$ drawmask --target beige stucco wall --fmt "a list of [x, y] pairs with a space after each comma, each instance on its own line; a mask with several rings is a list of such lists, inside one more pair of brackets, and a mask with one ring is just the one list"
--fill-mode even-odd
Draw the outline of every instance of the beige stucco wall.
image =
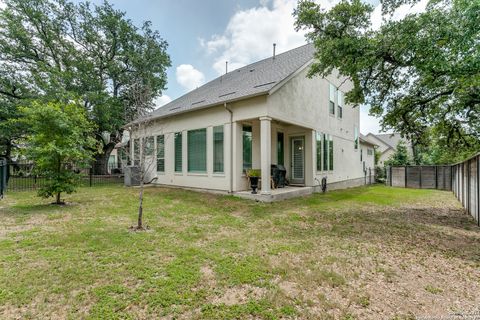
[[[338, 118], [337, 109], [335, 115], [329, 114], [329, 81], [345, 93], [352, 89], [351, 82], [337, 78], [335, 74], [324, 79], [319, 77], [307, 78], [308, 67], [299, 72], [276, 92], [269, 96], [267, 101], [268, 115], [273, 118], [311, 129], [305, 133], [307, 150], [306, 159], [306, 186], [312, 186], [318, 184], [322, 177], [326, 176], [329, 183], [363, 177], [363, 168], [360, 158], [359, 149], [354, 150], [354, 131], [355, 125], [360, 130], [359, 108], [354, 108], [348, 105], [343, 107], [343, 118]], [[334, 170], [317, 172], [316, 165], [315, 131], [333, 135], [334, 151]]]
[[[185, 187], [228, 191], [230, 187], [230, 175], [233, 170], [232, 191], [244, 190], [248, 188], [246, 179], [243, 172], [242, 125], [247, 124], [252, 126], [253, 143], [252, 148], [253, 168], [260, 168], [260, 117], [265, 116], [271, 117], [271, 163], [277, 164], [277, 131], [283, 131], [285, 138], [285, 167], [290, 175], [290, 138], [296, 136], [305, 136], [305, 185], [310, 186], [317, 185], [323, 176], [327, 176], [329, 183], [363, 177], [363, 168], [359, 149], [354, 150], [354, 127], [357, 126], [359, 133], [359, 109], [344, 105], [342, 119], [328, 114], [329, 80], [345, 92], [351, 89], [349, 82], [344, 83], [335, 77], [306, 79], [307, 68], [294, 76], [279, 89], [271, 94], [227, 104], [233, 112], [232, 130], [230, 130], [230, 113], [221, 105], [178, 115], [155, 121], [149, 129], [143, 132], [134, 132], [131, 137], [165, 135], [165, 172], [157, 174], [154, 164], [149, 175], [159, 177], [155, 183]], [[187, 131], [207, 127], [207, 173], [187, 173]], [[333, 135], [334, 147], [334, 171], [316, 172], [316, 148], [315, 135], [316, 131]], [[213, 174], [213, 126], [224, 125], [224, 174]], [[183, 173], [174, 173], [174, 132], [183, 131]], [[233, 148], [232, 167], [230, 163], [230, 149]]]

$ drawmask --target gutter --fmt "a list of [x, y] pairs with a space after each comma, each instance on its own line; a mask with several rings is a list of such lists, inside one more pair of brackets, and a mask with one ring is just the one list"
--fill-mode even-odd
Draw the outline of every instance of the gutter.
[[230, 163], [229, 192], [230, 194], [233, 193], [233, 111], [227, 107], [227, 103], [225, 101], [224, 103], [224, 107], [230, 114], [230, 159]]

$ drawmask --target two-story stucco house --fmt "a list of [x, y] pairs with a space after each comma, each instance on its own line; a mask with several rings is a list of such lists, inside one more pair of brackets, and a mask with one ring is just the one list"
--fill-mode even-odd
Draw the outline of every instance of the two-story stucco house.
[[352, 88], [352, 83], [332, 75], [326, 78], [317, 77], [307, 78], [308, 68], [313, 61], [314, 47], [309, 44], [229, 72], [161, 107], [148, 116], [150, 123], [148, 133], [132, 132], [132, 157], [138, 157], [138, 139], [145, 135], [154, 150], [151, 154], [156, 164], [150, 173], [150, 177], [157, 177], [155, 184], [222, 191], [238, 194], [246, 194], [249, 187], [245, 172], [248, 168], [261, 169], [261, 188], [259, 197], [269, 200], [280, 190], [271, 190], [270, 176], [272, 163], [285, 166], [290, 186], [303, 187], [304, 193], [316, 191], [322, 178], [326, 176], [329, 188], [349, 187], [364, 184], [366, 171], [363, 163], [359, 133], [359, 109], [345, 104], [344, 93]]

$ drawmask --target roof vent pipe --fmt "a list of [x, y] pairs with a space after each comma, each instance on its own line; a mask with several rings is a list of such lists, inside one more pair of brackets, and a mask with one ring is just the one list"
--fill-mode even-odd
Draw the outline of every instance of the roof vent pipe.
[[273, 60], [275, 60], [276, 50], [276, 43], [273, 43]]
[[226, 61], [225, 64], [225, 74], [229, 73], [228, 72], [228, 61]]

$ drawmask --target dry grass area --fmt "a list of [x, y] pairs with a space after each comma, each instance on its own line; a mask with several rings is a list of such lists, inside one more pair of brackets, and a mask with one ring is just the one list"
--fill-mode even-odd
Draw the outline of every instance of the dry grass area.
[[9, 194], [0, 204], [0, 319], [153, 319], [400, 319], [474, 312], [480, 305], [480, 228], [467, 216], [451, 193], [442, 191], [398, 189], [377, 186], [336, 191], [270, 204], [256, 203], [231, 197], [171, 189], [151, 188], [146, 190], [145, 219], [150, 228], [147, 232], [131, 232], [128, 227], [136, 220], [136, 190], [116, 186], [85, 188], [66, 198], [68, 206], [54, 206], [30, 193]]

